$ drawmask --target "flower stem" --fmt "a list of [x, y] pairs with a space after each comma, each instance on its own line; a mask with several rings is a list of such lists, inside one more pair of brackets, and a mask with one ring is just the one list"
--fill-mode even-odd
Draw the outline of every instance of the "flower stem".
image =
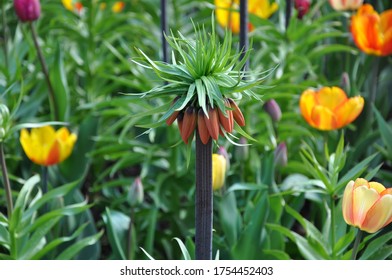
[[130, 217], [128, 232], [127, 245], [127, 254], [128, 260], [132, 260], [132, 248], [133, 236], [132, 231], [133, 227], [134, 211], [133, 206], [131, 206]]
[[[248, 29], [249, 18], [248, 13], [248, 0], [240, 0], [240, 48], [241, 52], [240, 61], [243, 58], [248, 50], [249, 46]], [[243, 70], [247, 70], [249, 67], [249, 60], [247, 60], [243, 67]]]
[[[41, 171], [41, 178], [42, 190], [43, 194], [46, 194], [48, 190], [47, 186], [48, 184], [48, 167], [46, 166], [42, 166]], [[46, 213], [48, 212], [48, 206], [46, 202], [44, 205], [43, 212]]]
[[45, 78], [48, 87], [49, 93], [49, 98], [52, 110], [54, 115], [55, 121], [59, 121], [59, 114], [55, 97], [54, 89], [50, 80], [47, 64], [46, 63], [40, 46], [38, 42], [38, 36], [34, 25], [32, 21], [29, 24], [31, 30], [34, 43], [38, 56]]
[[362, 231], [359, 229], [358, 229], [355, 241], [353, 246], [351, 259], [354, 260], [356, 260], [357, 255], [358, 251], [358, 249], [361, 239], [362, 239], [363, 231]]
[[[332, 252], [334, 252], [335, 242], [335, 207], [334, 198], [334, 194], [331, 194], [330, 200], [331, 216], [331, 223], [330, 227], [331, 237], [331, 244]], [[331, 254], [333, 254], [332, 256], [334, 259], [334, 253]]]
[[6, 164], [4, 151], [3, 142], [0, 142], [0, 162], [2, 171], [4, 188], [5, 188], [6, 198], [7, 204], [8, 218], [10, 218], [12, 214], [13, 210], [13, 205], [11, 188], [8, 176], [8, 173]]
[[5, 8], [6, 10], [5, 3], [6, 2], [5, 0], [1, 0], [2, 6], [2, 14], [3, 36], [3, 45], [4, 57], [4, 61], [6, 69], [9, 69], [8, 54], [8, 45], [7, 26], [6, 13]]
[[212, 139], [207, 144], [203, 144], [201, 140], [198, 132], [196, 132], [196, 186], [195, 209], [196, 227], [195, 245], [196, 249], [195, 258], [198, 260], [212, 260], [212, 205], [213, 201], [212, 178]]

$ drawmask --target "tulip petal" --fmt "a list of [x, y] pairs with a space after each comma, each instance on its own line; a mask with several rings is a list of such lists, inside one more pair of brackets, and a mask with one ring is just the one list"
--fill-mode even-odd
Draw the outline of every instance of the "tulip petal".
[[379, 198], [379, 195], [377, 191], [366, 186], [359, 186], [353, 190], [353, 225], [361, 228], [363, 222], [365, 218], [367, 213], [369, 210]]
[[392, 194], [386, 194], [379, 199], [368, 211], [366, 217], [363, 222], [361, 228], [363, 230], [370, 233], [374, 233], [391, 222], [392, 216]]
[[337, 107], [344, 103], [347, 99], [346, 93], [340, 88], [336, 87], [322, 87], [315, 95], [315, 99], [318, 104], [328, 108], [332, 111]]
[[336, 113], [338, 123], [337, 124], [337, 128], [340, 128], [345, 126], [349, 124], [355, 120], [359, 115], [362, 111], [364, 106], [364, 101], [363, 97], [359, 96], [349, 98], [343, 105], [336, 109], [335, 113]]
[[381, 22], [381, 31], [384, 35], [384, 39], [382, 49], [382, 55], [386, 56], [392, 54], [392, 9], [391, 9], [384, 12], [380, 14]]
[[212, 157], [212, 168], [213, 172], [212, 177], [212, 184], [213, 190], [215, 190], [219, 189], [224, 185], [226, 168], [226, 160], [224, 156], [219, 154], [213, 154]]
[[315, 91], [311, 89], [307, 89], [309, 90], [304, 91], [301, 96], [300, 99], [300, 110], [302, 115], [306, 121], [307, 122], [312, 125], [313, 122], [311, 118], [312, 110], [313, 108], [316, 104]]
[[386, 188], [381, 184], [377, 182], [369, 182], [369, 187], [375, 190], [380, 194], [386, 190]]
[[346, 223], [350, 225], [354, 225], [353, 210], [353, 195], [354, 185], [354, 181], [351, 180], [347, 185], [344, 192], [343, 196], [342, 207], [343, 216]]
[[370, 54], [381, 55], [382, 41], [383, 36], [381, 32], [380, 21], [380, 17], [370, 4], [364, 4], [358, 11], [358, 13], [352, 17], [351, 22], [350, 29], [355, 43], [360, 49], [366, 53]]
[[327, 108], [322, 106], [316, 105], [313, 109], [311, 115], [311, 119], [314, 127], [315, 127], [320, 130], [330, 130], [338, 128], [336, 123], [337, 123], [335, 116], [332, 111]]

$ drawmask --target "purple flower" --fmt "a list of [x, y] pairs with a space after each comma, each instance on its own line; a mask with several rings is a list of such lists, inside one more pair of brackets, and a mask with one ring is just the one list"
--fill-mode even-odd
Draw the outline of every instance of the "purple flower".
[[37, 20], [40, 16], [41, 12], [41, 9], [39, 0], [14, 0], [14, 7], [17, 15], [22, 22], [29, 22]]

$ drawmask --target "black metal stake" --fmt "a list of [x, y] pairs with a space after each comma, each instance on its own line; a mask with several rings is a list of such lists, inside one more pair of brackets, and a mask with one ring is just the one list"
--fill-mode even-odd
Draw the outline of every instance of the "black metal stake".
[[161, 32], [162, 50], [163, 60], [164, 62], [168, 62], [168, 51], [167, 42], [165, 38], [164, 34], [167, 34], [167, 28], [168, 30], [167, 23], [167, 17], [166, 0], [161, 0], [160, 4], [161, 6]]
[[195, 209], [196, 227], [195, 244], [195, 256], [196, 260], [212, 260], [212, 242], [213, 208], [212, 171], [212, 139], [207, 144], [203, 144], [199, 136], [199, 134], [196, 130], [196, 186]]
[[286, 31], [289, 25], [290, 20], [292, 12], [292, 4], [293, 6], [292, 0], [286, 0], [286, 8], [285, 21], [285, 25]]
[[[248, 27], [248, 22], [249, 24], [248, 15], [248, 1], [246, 0], [240, 0], [240, 46], [241, 54], [240, 58], [241, 60], [249, 48]], [[249, 67], [249, 61], [246, 61], [246, 62], [243, 67], [243, 70], [247, 70]]]

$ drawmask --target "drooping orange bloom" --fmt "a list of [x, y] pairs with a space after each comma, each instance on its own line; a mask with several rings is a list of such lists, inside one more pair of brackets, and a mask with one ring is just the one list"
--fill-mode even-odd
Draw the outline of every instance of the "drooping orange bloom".
[[[239, 0], [215, 0], [216, 12], [217, 21], [221, 26], [230, 28], [233, 33], [239, 33], [240, 24], [239, 7]], [[270, 0], [249, 0], [248, 5], [248, 12], [261, 18], [266, 19], [270, 17], [278, 8], [278, 4], [274, 2], [271, 5]], [[249, 29], [250, 31], [254, 29], [253, 25], [249, 23]]]
[[347, 224], [360, 228], [360, 229], [369, 233], [374, 233], [392, 222], [392, 188], [385, 188], [382, 184], [375, 182], [369, 182], [363, 178], [359, 178], [348, 183], [344, 192], [342, 205], [343, 217]]
[[28, 158], [35, 163], [45, 166], [48, 166], [60, 163], [70, 156], [77, 138], [77, 137], [74, 133], [70, 133], [67, 128], [63, 127], [56, 131], [52, 126], [43, 126], [45, 127], [33, 128], [30, 133], [26, 129], [22, 129], [20, 139], [21, 144]]
[[351, 19], [350, 29], [355, 43], [359, 49], [368, 54], [371, 54], [379, 56], [386, 56], [392, 54], [392, 9], [384, 11], [379, 15], [370, 4], [364, 4]]
[[345, 92], [340, 87], [324, 87], [317, 91], [310, 89], [303, 92], [300, 99], [300, 107], [301, 113], [304, 118], [311, 126], [320, 130], [332, 130], [341, 128], [349, 124], [355, 120], [362, 111], [364, 104], [364, 99], [360, 96], [348, 98]]

